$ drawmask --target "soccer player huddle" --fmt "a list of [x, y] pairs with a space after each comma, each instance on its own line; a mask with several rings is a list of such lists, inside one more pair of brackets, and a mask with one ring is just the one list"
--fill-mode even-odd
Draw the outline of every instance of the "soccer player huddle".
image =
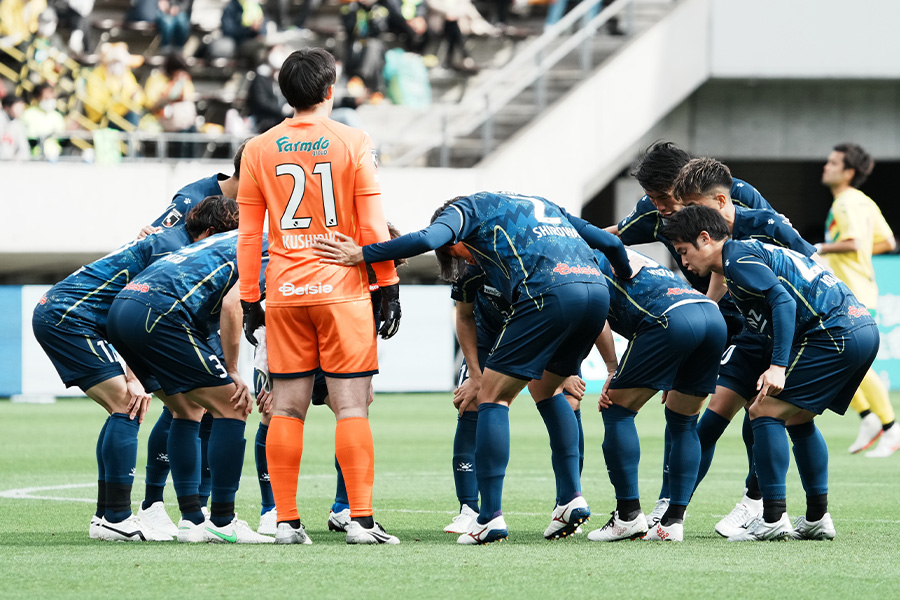
[[[232, 177], [217, 175], [183, 188], [165, 213], [134, 241], [67, 277], [42, 298], [34, 313], [34, 332], [67, 386], [78, 386], [110, 413], [97, 441], [98, 500], [89, 535], [105, 540], [311, 544], [296, 507], [304, 425], [310, 404], [327, 404], [336, 415], [335, 455], [338, 483], [328, 529], [345, 532], [347, 544], [398, 544], [373, 517], [374, 443], [367, 418], [377, 364], [376, 338], [395, 335], [401, 316], [396, 262], [434, 249], [456, 305], [458, 338], [465, 359], [453, 400], [459, 412], [452, 466], [461, 511], [443, 531], [457, 534], [459, 544], [485, 544], [508, 538], [502, 509], [503, 484], [510, 453], [509, 406], [526, 386], [548, 430], [557, 497], [544, 538], [557, 539], [578, 533], [592, 513], [580, 490], [585, 445], [580, 412], [585, 385], [579, 376], [580, 365], [595, 345], [610, 371], [598, 403], [604, 426], [603, 456], [617, 502], [608, 523], [586, 535], [591, 541], [644, 540], [683, 541], [686, 506], [709, 468], [717, 440], [742, 408], [749, 466], [743, 499], [715, 528], [729, 540], [832, 539], [836, 531], [828, 509], [828, 448], [813, 419], [828, 408], [842, 415], [852, 403], [869, 422], [857, 451], [881, 438], [875, 455], [887, 456], [900, 446], [900, 433], [870, 371], [879, 343], [871, 294], [862, 303], [821, 256], [856, 253], [871, 272], [871, 253], [893, 249], [894, 239], [875, 204], [856, 189], [871, 169], [871, 159], [856, 145], [837, 146], [822, 179], [836, 194], [826, 244], [814, 248], [748, 184], [715, 159], [692, 157], [668, 142], [653, 144], [634, 173], [647, 194], [621, 223], [603, 230], [541, 197], [503, 192], [480, 192], [446, 201], [423, 230], [392, 236], [384, 217], [373, 145], [365, 133], [330, 120], [335, 80], [334, 59], [322, 49], [293, 52], [279, 72], [279, 86], [296, 114], [239, 149]], [[255, 442], [263, 511], [256, 531], [235, 515], [234, 503], [243, 465], [246, 419], [254, 399], [237, 371], [241, 331], [256, 348], [256, 401], [262, 416]], [[638, 488], [639, 441], [634, 419], [639, 409], [662, 390], [666, 421], [663, 484], [654, 510], [644, 515]], [[150, 435], [145, 498], [137, 515], [130, 512], [138, 428], [153, 393], [167, 406]], [[785, 511], [790, 441], [807, 499], [807, 512], [791, 521]], [[662, 242], [678, 263], [684, 278], [625, 245]], [[172, 523], [161, 500], [170, 471], [181, 517]], [[629, 340], [621, 360], [614, 351], [612, 331]], [[319, 152], [309, 152], [304, 141], [325, 140]], [[875, 414], [881, 425], [876, 435], [868, 414]], [[112, 346], [129, 366], [123, 371]]]

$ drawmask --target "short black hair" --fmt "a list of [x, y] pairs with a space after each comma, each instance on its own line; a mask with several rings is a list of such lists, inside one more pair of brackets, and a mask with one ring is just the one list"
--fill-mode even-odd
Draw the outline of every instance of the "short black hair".
[[242, 155], [247, 143], [251, 138], [246, 138], [240, 145], [236, 151], [233, 160], [234, 172], [233, 177], [240, 179], [241, 164], [242, 160]]
[[6, 109], [11, 107], [15, 104], [24, 101], [21, 97], [14, 94], [8, 94], [2, 98], [2, 102], [0, 104], [2, 104], [2, 108]]
[[674, 181], [672, 195], [678, 199], [698, 195], [704, 196], [709, 194], [716, 188], [724, 188], [729, 195], [733, 184], [733, 179], [729, 168], [723, 163], [715, 159], [706, 157], [692, 159], [683, 167]]
[[186, 59], [179, 52], [173, 52], [166, 55], [162, 66], [162, 70], [167, 76], [171, 77], [180, 71], [189, 72], [189, 66]]
[[215, 195], [207, 197], [188, 212], [185, 221], [185, 229], [194, 241], [204, 232], [211, 228], [215, 234], [233, 230], [238, 227], [239, 208], [236, 200], [222, 195]]
[[[454, 281], [465, 271], [467, 264], [465, 260], [455, 257], [450, 254], [450, 244], [434, 249], [440, 268], [441, 278], [447, 281]], [[451, 205], [468, 196], [458, 196], [447, 201], [439, 208], [434, 212], [429, 223], [433, 223], [444, 210]]]
[[871, 156], [858, 144], [848, 142], [835, 145], [833, 150], [844, 154], [844, 169], [854, 169], [855, 173], [850, 186], [857, 188], [864, 184], [874, 167], [875, 163]]
[[328, 52], [321, 48], [306, 48], [292, 53], [286, 58], [279, 71], [278, 78], [279, 86], [288, 103], [296, 110], [301, 111], [307, 110], [319, 104], [325, 100], [329, 87], [336, 82], [336, 70], [334, 57]]
[[682, 167], [690, 161], [691, 155], [676, 146], [673, 142], [657, 141], [647, 148], [641, 155], [637, 166], [632, 173], [644, 190], [650, 192], [666, 192], [671, 189], [676, 178]]
[[726, 221], [719, 211], [709, 207], [700, 205], [692, 205], [683, 208], [667, 218], [662, 231], [664, 237], [673, 242], [691, 243], [697, 248], [697, 239], [701, 232], [706, 231], [713, 240], [720, 241], [730, 237], [730, 232]]

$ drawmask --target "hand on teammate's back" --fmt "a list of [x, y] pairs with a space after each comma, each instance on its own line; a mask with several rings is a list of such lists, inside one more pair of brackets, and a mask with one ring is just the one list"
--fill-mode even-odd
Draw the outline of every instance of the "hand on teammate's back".
[[388, 339], [394, 336], [398, 332], [401, 315], [401, 308], [399, 298], [399, 284], [393, 284], [381, 288], [382, 296], [382, 313], [383, 323], [379, 333], [383, 339]]
[[246, 339], [255, 347], [259, 343], [254, 334], [259, 327], [265, 325], [265, 311], [261, 305], [261, 301], [249, 302], [241, 300], [241, 304], [243, 312], [243, 327]]

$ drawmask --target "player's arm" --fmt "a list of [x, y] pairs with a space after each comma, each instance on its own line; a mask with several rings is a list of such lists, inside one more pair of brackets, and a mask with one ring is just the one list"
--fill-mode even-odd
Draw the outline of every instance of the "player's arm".
[[710, 281], [706, 296], [717, 303], [719, 302], [727, 291], [725, 280], [723, 275], [714, 272], [710, 274]]
[[567, 218], [590, 247], [601, 251], [608, 258], [614, 269], [616, 276], [625, 279], [629, 279], [634, 275], [623, 243], [617, 236], [595, 226], [583, 219], [566, 214]]
[[454, 392], [454, 404], [461, 414], [475, 401], [481, 388], [482, 374], [482, 367], [479, 362], [477, 347], [477, 327], [474, 312], [474, 303], [457, 301], [456, 305], [455, 320], [457, 337], [468, 369], [468, 378]]
[[618, 367], [618, 360], [616, 355], [612, 331], [608, 322], [606, 322], [600, 335], [595, 342], [596, 347], [607, 368], [607, 377], [601, 392], [598, 404], [598, 409], [602, 411], [604, 408], [608, 408], [611, 404], [607, 391], [612, 378]]
[[757, 257], [746, 254], [738, 257], [732, 257], [731, 266], [726, 274], [729, 284], [746, 292], [762, 296], [769, 306], [772, 317], [773, 339], [773, 348], [770, 366], [758, 379], [757, 386], [759, 393], [755, 400], [759, 400], [768, 395], [777, 395], [785, 386], [785, 373], [796, 327], [796, 303], [784, 287], [774, 272]]
[[243, 312], [240, 301], [240, 291], [235, 285], [226, 295], [223, 300], [220, 316], [220, 337], [226, 371], [235, 383], [236, 389], [231, 399], [237, 410], [243, 409], [245, 414], [249, 414], [252, 404], [251, 394], [247, 385], [240, 376], [238, 370], [238, 364], [242, 326]]

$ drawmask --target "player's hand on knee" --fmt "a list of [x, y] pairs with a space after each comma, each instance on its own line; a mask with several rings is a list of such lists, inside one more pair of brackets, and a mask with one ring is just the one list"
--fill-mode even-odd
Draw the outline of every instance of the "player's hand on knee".
[[253, 346], [257, 346], [258, 341], [254, 334], [259, 327], [265, 325], [265, 311], [262, 306], [261, 301], [249, 302], [241, 300], [241, 305], [243, 312], [243, 326], [245, 337]]
[[401, 308], [399, 298], [399, 284], [393, 284], [381, 288], [382, 296], [382, 313], [383, 323], [379, 331], [380, 336], [384, 339], [388, 339], [394, 336], [398, 332], [401, 315]]
[[253, 403], [249, 388], [236, 372], [229, 373], [236, 387], [236, 389], [231, 398], [231, 402], [235, 410], [242, 413], [246, 416], [251, 412]]

